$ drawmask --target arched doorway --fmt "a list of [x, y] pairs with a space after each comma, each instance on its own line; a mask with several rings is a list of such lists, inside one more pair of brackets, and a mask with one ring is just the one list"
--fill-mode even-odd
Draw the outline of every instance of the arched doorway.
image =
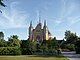
[[40, 37], [41, 36], [37, 35], [36, 40], [37, 44], [40, 44]]

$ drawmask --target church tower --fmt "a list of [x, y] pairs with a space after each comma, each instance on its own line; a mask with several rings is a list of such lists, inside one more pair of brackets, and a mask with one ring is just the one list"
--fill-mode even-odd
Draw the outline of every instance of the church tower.
[[44, 40], [48, 40], [49, 39], [48, 34], [48, 27], [46, 25], [46, 19], [44, 22], [43, 32], [43, 36]]
[[33, 32], [32, 21], [30, 22], [29, 31], [29, 40], [33, 40]]
[[42, 37], [43, 39], [42, 34], [42, 28], [41, 17], [39, 15], [39, 22], [35, 28], [34, 31], [34, 36], [33, 37], [37, 44], [40, 44], [42, 41]]

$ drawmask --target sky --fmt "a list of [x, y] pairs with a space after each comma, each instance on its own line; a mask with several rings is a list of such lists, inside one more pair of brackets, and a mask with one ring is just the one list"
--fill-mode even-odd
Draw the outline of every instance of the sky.
[[4, 3], [8, 6], [6, 7], [5, 8], [0, 6], [0, 8], [2, 11], [2, 13], [0, 13], [0, 31], [4, 32], [5, 38], [6, 41], [10, 35], [18, 35], [19, 37], [19, 39], [24, 40], [26, 40], [28, 37], [28, 30], [30, 22], [31, 20], [32, 22], [32, 24], [34, 28], [36, 27], [37, 23], [39, 20], [39, 13], [41, 17], [41, 21], [43, 25], [45, 19], [47, 22], [47, 24], [48, 28], [52, 35], [58, 39], [59, 39], [59, 40], [64, 38], [65, 31], [68, 30], [69, 30], [75, 33], [75, 31], [77, 35], [80, 36], [80, 0], [4, 0]]

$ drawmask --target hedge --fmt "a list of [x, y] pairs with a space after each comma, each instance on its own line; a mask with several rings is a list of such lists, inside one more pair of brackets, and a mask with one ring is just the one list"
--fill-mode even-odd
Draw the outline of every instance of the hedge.
[[20, 48], [16, 47], [0, 47], [0, 55], [21, 55], [21, 51]]

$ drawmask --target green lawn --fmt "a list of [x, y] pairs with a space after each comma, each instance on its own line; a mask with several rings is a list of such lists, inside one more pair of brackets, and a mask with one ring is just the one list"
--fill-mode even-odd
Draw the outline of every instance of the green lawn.
[[60, 57], [47, 56], [34, 55], [22, 55], [20, 56], [0, 56], [0, 60], [68, 60], [68, 59], [62, 56]]

